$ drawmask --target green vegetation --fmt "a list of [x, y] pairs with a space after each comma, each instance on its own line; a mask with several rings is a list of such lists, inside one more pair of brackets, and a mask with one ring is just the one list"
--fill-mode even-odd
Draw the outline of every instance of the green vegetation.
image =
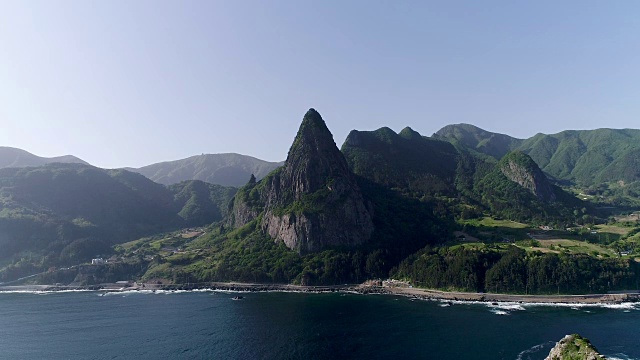
[[453, 195], [455, 191], [453, 184], [456, 173], [458, 151], [447, 142], [426, 138], [409, 128], [403, 129], [399, 135], [388, 128], [382, 128], [375, 131], [351, 131], [341, 149], [354, 173], [384, 186], [396, 189], [411, 197], [419, 198], [426, 196]]
[[[125, 170], [104, 170], [81, 164], [56, 164], [34, 168], [0, 170], [0, 283], [43, 271], [40, 281], [92, 284], [131, 278], [149, 281], [168, 280], [178, 284], [223, 281], [320, 285], [362, 281], [393, 276], [424, 287], [453, 290], [539, 294], [600, 292], [639, 288], [640, 219], [631, 213], [640, 205], [640, 176], [637, 163], [640, 132], [609, 130], [563, 132], [521, 140], [464, 125], [454, 125], [439, 131], [434, 138], [427, 138], [407, 127], [397, 134], [388, 127], [369, 132], [352, 130], [339, 153], [324, 121], [313, 108], [306, 114], [284, 167], [276, 168], [260, 180], [230, 164], [217, 168], [216, 175], [229, 180], [244, 176], [248, 183], [238, 190], [194, 180], [165, 186]], [[289, 216], [292, 229], [303, 214], [307, 219], [305, 231], [345, 231], [350, 223], [313, 221], [335, 214], [336, 207], [355, 218], [368, 241], [358, 246], [327, 242], [312, 253], [291, 251], [282, 241], [271, 239], [265, 232], [264, 215]], [[156, 174], [167, 181], [212, 165], [209, 157], [195, 157], [192, 162], [177, 162]], [[101, 266], [77, 265], [99, 256], [108, 257], [110, 262]], [[572, 192], [551, 184], [537, 165]]]
[[527, 252], [514, 245], [506, 247], [495, 246], [480, 249], [452, 248], [434, 248], [428, 247], [404, 260], [392, 275], [397, 278], [407, 279], [418, 286], [437, 289], [526, 294], [598, 293], [616, 290], [637, 289], [640, 283], [640, 264], [632, 260], [618, 259], [597, 259], [589, 255], [544, 253], [540, 252]]
[[567, 336], [561, 340], [551, 352], [550, 355], [553, 360], [572, 360], [595, 359], [601, 358], [601, 357], [596, 348], [592, 345], [588, 339], [584, 338], [577, 334], [573, 334]]
[[185, 227], [205, 225], [223, 218], [228, 210], [228, 204], [236, 190], [232, 188], [226, 188], [197, 181], [189, 181], [167, 187], [153, 182], [141, 175], [122, 170], [105, 170], [81, 164], [51, 164], [35, 168], [10, 168], [0, 169], [0, 248], [0, 282], [36, 273], [56, 266], [76, 264], [113, 253], [111, 245], [125, 242], [142, 236]]

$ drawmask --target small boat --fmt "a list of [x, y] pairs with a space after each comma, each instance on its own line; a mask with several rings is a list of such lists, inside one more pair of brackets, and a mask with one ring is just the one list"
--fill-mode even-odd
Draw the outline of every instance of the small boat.
[[231, 299], [234, 300], [241, 300], [245, 298], [242, 296], [235, 296]]

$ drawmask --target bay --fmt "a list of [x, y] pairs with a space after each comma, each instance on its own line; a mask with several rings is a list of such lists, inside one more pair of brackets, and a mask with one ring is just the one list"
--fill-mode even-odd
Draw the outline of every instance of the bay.
[[450, 303], [434, 301], [413, 301], [405, 297], [347, 294], [265, 293], [245, 293], [240, 301], [230, 299], [237, 294], [214, 292], [154, 293], [111, 293], [104, 296], [99, 292], [71, 292], [67, 293], [0, 293], [0, 359], [346, 359], [543, 359], [556, 341], [570, 333], [579, 333], [588, 338], [604, 354], [617, 359], [640, 359], [638, 332], [640, 328], [640, 304], [627, 304], [608, 307], [507, 304]]

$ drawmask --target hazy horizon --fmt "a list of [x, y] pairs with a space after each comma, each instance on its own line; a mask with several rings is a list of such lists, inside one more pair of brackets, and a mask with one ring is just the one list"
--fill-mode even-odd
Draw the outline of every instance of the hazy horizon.
[[386, 126], [398, 131], [408, 125], [427, 137], [447, 124], [468, 123], [490, 131], [525, 139], [540, 132], [550, 134], [565, 130], [608, 128], [636, 128], [640, 70], [636, 66], [640, 53], [633, 45], [640, 26], [635, 19], [638, 3], [562, 2], [538, 2], [530, 4], [499, 2], [424, 3], [419, 1], [385, 3], [288, 1], [206, 2], [175, 3], [162, 1], [90, 3], [78, 1], [5, 1], [0, 14], [0, 123], [0, 145], [19, 148], [43, 157], [74, 155], [96, 166], [109, 168], [136, 167], [207, 153], [238, 153], [269, 161], [283, 161], [304, 114], [311, 106], [320, 112], [340, 147], [350, 130], [373, 130]]

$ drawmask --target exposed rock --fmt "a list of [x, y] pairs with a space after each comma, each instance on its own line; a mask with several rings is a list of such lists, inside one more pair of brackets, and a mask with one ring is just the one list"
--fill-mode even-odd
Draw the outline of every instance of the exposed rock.
[[545, 360], [572, 360], [577, 359], [592, 360], [605, 359], [589, 341], [588, 339], [584, 338], [577, 334], [570, 334], [572, 335], [567, 335], [557, 343], [555, 347], [549, 353]]
[[337, 147], [329, 130], [317, 111], [310, 109], [305, 116], [283, 167], [273, 172], [257, 184], [248, 184], [242, 189], [234, 202], [231, 223], [237, 228], [258, 217], [263, 210], [260, 226], [262, 230], [278, 241], [282, 241], [290, 248], [302, 253], [319, 251], [328, 247], [357, 245], [366, 242], [371, 236], [373, 229], [371, 213], [367, 208], [353, 174], [350, 170], [344, 157]]
[[545, 175], [534, 161], [527, 155], [519, 151], [515, 151], [508, 154], [500, 161], [499, 166], [500, 170], [507, 178], [525, 188], [531, 192], [540, 200], [544, 202], [552, 202], [556, 200], [556, 195], [553, 187]]

